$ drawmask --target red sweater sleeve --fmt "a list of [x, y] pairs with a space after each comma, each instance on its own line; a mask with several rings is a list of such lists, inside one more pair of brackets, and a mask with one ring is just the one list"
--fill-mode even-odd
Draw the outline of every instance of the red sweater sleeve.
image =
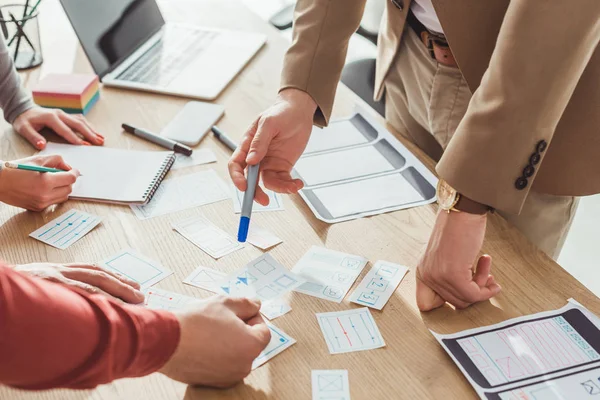
[[178, 344], [180, 334], [178, 321], [172, 313], [147, 309], [137, 306], [119, 304], [100, 295], [91, 296], [70, 290], [60, 285], [25, 276], [0, 264], [0, 384], [29, 389], [70, 388], [91, 388], [118, 378], [142, 376], [156, 371], [162, 367], [174, 352]]

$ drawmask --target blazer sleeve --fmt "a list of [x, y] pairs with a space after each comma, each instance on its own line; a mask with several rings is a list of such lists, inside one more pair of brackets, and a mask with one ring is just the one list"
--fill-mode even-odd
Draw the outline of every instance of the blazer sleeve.
[[336, 91], [347, 52], [349, 39], [358, 28], [362, 17], [366, 0], [299, 0], [295, 8], [292, 44], [285, 56], [280, 91], [290, 87], [305, 91], [314, 99], [318, 106], [315, 116], [315, 124], [321, 126], [327, 125], [331, 114]]
[[437, 166], [437, 171], [450, 185], [468, 197], [506, 212], [516, 214], [520, 212], [540, 166], [546, 149], [551, 143], [554, 132], [582, 74], [600, 41], [600, 0], [578, 0], [572, 4], [558, 1], [534, 0], [512, 0], [507, 10], [489, 66], [472, 98], [466, 114]]

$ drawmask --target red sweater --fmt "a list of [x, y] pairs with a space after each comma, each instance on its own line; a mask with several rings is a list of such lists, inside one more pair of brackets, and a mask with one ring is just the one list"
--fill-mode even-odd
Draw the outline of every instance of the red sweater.
[[175, 351], [179, 341], [180, 330], [178, 321], [172, 313], [146, 309], [139, 306], [121, 305], [100, 295], [88, 295], [73, 291], [57, 284], [26, 276], [0, 264], [0, 384], [29, 389], [72, 388], [91, 388], [118, 378], [142, 376], [156, 371], [162, 367]]

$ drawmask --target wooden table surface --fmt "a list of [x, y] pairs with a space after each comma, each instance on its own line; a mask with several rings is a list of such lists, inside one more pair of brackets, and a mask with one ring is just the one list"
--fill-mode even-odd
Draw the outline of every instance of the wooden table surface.
[[[371, 310], [387, 345], [384, 349], [330, 356], [314, 313], [345, 310], [357, 307], [346, 300], [339, 304], [292, 292], [287, 298], [293, 310], [273, 323], [297, 340], [296, 344], [253, 372], [243, 383], [230, 390], [216, 390], [188, 387], [157, 373], [144, 378], [121, 380], [90, 391], [57, 390], [33, 394], [0, 387], [0, 399], [124, 399], [305, 399], [311, 399], [311, 369], [348, 369], [352, 399], [465, 399], [477, 397], [468, 383], [428, 330], [446, 333], [496, 323], [512, 317], [558, 308], [570, 297], [574, 297], [595, 312], [600, 314], [600, 301], [554, 262], [529, 244], [521, 234], [497, 216], [491, 217], [483, 250], [494, 257], [493, 273], [505, 290], [491, 301], [458, 312], [448, 306], [429, 313], [420, 313], [416, 307], [414, 267], [434, 221], [436, 206], [432, 205], [331, 225], [317, 221], [299, 195], [285, 197], [285, 211], [255, 214], [253, 220], [282, 238], [284, 243], [274, 248], [270, 253], [290, 269], [313, 244], [366, 257], [371, 261], [364, 274], [376, 260], [387, 260], [409, 266], [411, 270], [382, 312]], [[216, 261], [170, 229], [170, 222], [203, 214], [226, 231], [235, 232], [237, 220], [229, 200], [140, 222], [127, 207], [71, 201], [43, 213], [32, 213], [0, 204], [0, 256], [11, 264], [44, 261], [66, 262], [79, 261], [97, 262], [129, 246], [173, 269], [174, 274], [156, 286], [196, 297], [209, 297], [211, 293], [183, 284], [182, 280], [200, 264], [229, 273], [260, 255], [261, 251], [250, 246]], [[235, 0], [170, 0], [162, 4], [167, 19], [196, 22], [210, 26], [262, 32], [268, 34], [268, 43], [216, 101], [226, 107], [226, 115], [218, 124], [237, 140], [260, 111], [270, 105], [277, 93], [283, 54], [288, 44], [279, 33]], [[107, 139], [106, 147], [159, 150], [155, 145], [121, 133], [120, 124], [126, 121], [158, 132], [187, 103], [186, 99], [103, 87], [99, 103], [89, 113], [89, 119]], [[42, 67], [23, 75], [25, 84], [29, 85], [47, 72], [88, 72], [90, 67], [57, 1], [46, 0], [41, 9], [45, 63]], [[28, 237], [29, 233], [66, 211], [74, 207], [103, 216], [104, 222], [81, 240], [66, 250], [58, 250]], [[0, 159], [10, 159], [33, 155], [33, 149], [4, 123], [0, 137]], [[230, 152], [209, 135], [199, 146], [214, 149], [219, 163], [170, 172], [171, 177], [213, 168], [223, 179], [228, 179], [226, 163]], [[360, 100], [343, 86], [339, 88], [334, 115], [346, 117]], [[44, 340], [44, 332], [39, 332], [39, 340]], [[433, 164], [422, 157], [431, 169]]]

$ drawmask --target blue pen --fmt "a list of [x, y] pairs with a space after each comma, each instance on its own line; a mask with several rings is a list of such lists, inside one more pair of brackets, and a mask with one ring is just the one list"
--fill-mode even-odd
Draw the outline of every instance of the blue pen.
[[248, 166], [247, 185], [247, 190], [245, 191], [242, 203], [240, 221], [238, 233], [238, 242], [246, 242], [248, 234], [252, 209], [256, 188], [258, 184], [259, 172], [259, 164], [255, 165]]

